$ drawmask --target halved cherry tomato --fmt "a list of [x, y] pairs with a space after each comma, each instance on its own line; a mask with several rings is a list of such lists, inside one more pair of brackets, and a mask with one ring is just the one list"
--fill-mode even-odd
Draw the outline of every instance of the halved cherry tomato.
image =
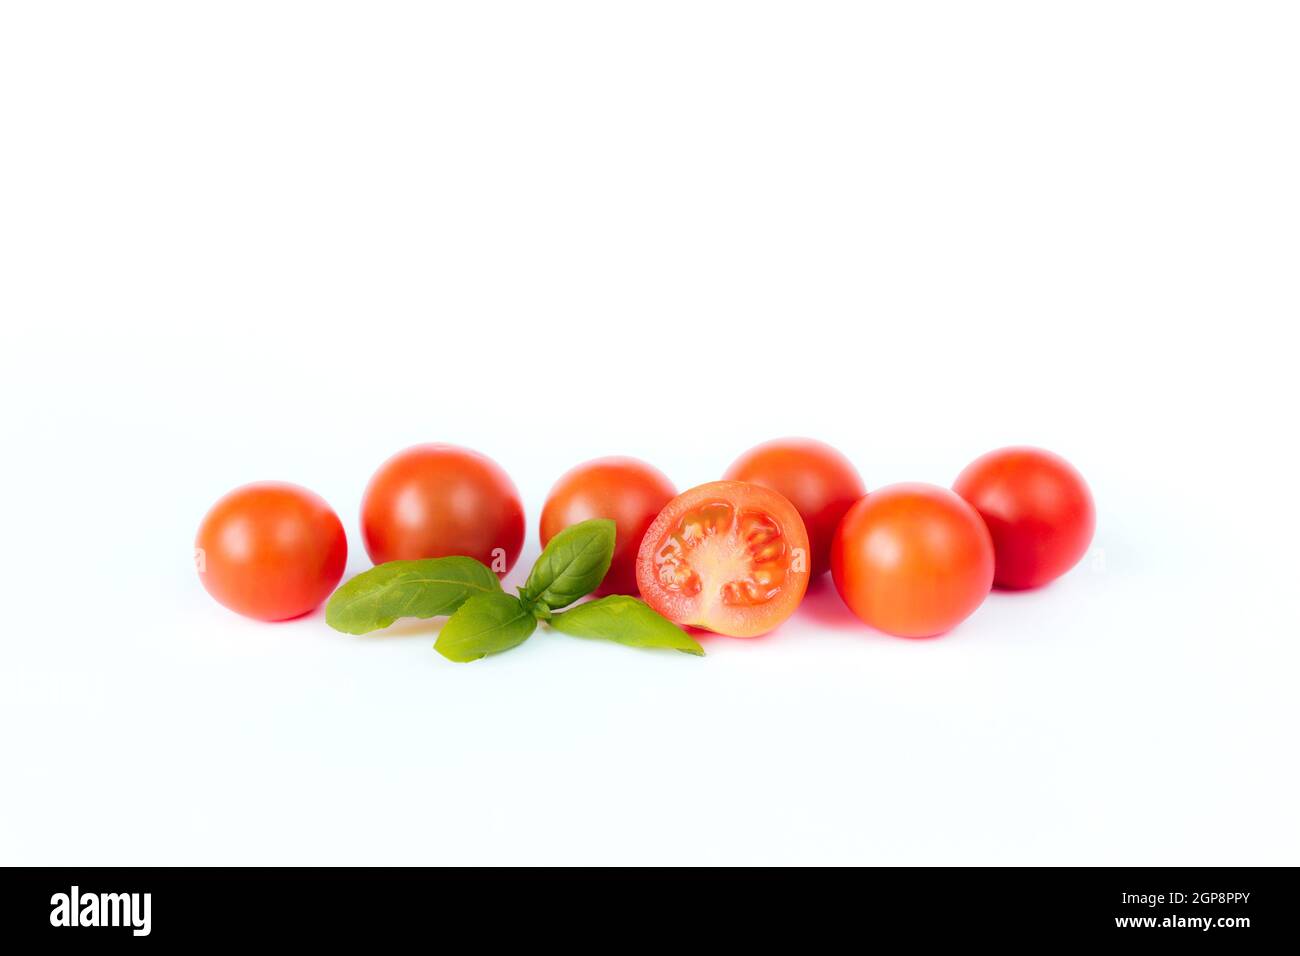
[[753, 637], [775, 628], [791, 615], [804, 596], [810, 576], [807, 533], [796, 509], [786, 498], [768, 488], [744, 482], [718, 481], [695, 487], [671, 500], [646, 532], [637, 559], [637, 580], [645, 602], [677, 624], [694, 626], [737, 637]]
[[755, 483], [773, 489], [789, 500], [799, 512], [809, 536], [812, 561], [811, 571], [814, 578], [830, 569], [830, 551], [835, 530], [846, 511], [867, 492], [861, 477], [851, 462], [837, 450], [819, 441], [803, 438], [785, 438], [767, 442], [747, 451], [734, 462], [724, 475], [725, 479]]
[[550, 491], [540, 518], [540, 539], [543, 547], [564, 528], [589, 519], [606, 518], [616, 521], [615, 548], [610, 568], [595, 594], [637, 594], [636, 561], [641, 541], [647, 529], [659, 513], [676, 494], [676, 489], [665, 475], [645, 462], [629, 457], [607, 457], [580, 464], [561, 477]]
[[203, 585], [218, 602], [244, 616], [271, 621], [293, 618], [311, 611], [327, 598], [342, 576], [346, 564], [347, 546], [344, 530], [337, 515], [322, 498], [305, 488], [282, 482], [261, 482], [239, 487], [221, 498], [204, 517], [196, 537], [196, 562]]
[[983, 601], [991, 589], [994, 567], [993, 545], [986, 527], [976, 510], [948, 489], [917, 483], [891, 485], [868, 494], [848, 511], [837, 530], [832, 549], [832, 573], [836, 588], [851, 610], [868, 625], [901, 637], [929, 637], [948, 631], [970, 615]]
[[1046, 450], [1027, 447], [1009, 447], [990, 452], [970, 464], [955, 481], [954, 491], [976, 508], [990, 529], [996, 557], [994, 585], [1007, 589], [1025, 589], [1043, 586], [1071, 569], [1086, 554], [1095, 530], [1095, 511], [1091, 494], [1081, 474], [1068, 461]]
[[361, 520], [365, 548], [376, 565], [395, 560], [465, 555], [477, 560], [504, 576], [518, 559], [525, 532], [524, 512], [517, 489], [507, 474], [491, 459], [474, 451], [447, 444], [426, 444], [410, 447], [384, 462], [372, 478], [363, 496]]

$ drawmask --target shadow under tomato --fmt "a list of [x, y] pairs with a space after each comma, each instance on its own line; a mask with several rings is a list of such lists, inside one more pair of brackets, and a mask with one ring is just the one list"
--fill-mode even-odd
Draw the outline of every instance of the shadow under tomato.
[[688, 625], [683, 628], [704, 647], [761, 646], [791, 635], [802, 637], [791, 625], [812, 622], [820, 627], [840, 633], [874, 637], [889, 637], [864, 624], [844, 605], [834, 587], [831, 577], [827, 574], [810, 583], [804, 599], [791, 617], [770, 631], [751, 637], [735, 637]]
[[683, 630], [700, 644], [707, 651], [724, 647], [728, 648], [762, 644], [772, 637], [778, 634], [780, 627], [761, 635], [750, 637], [738, 637], [717, 632], [691, 625], [680, 625]]
[[843, 631], [849, 630], [862, 632], [879, 633], [870, 628], [856, 617], [839, 596], [829, 573], [820, 576], [809, 584], [806, 594], [796, 614], [811, 620], [822, 626]]
[[322, 604], [296, 615], [292, 617], [267, 620], [258, 618], [247, 618], [261, 624], [280, 625], [287, 625], [303, 621], [319, 614], [323, 620], [324, 613]]

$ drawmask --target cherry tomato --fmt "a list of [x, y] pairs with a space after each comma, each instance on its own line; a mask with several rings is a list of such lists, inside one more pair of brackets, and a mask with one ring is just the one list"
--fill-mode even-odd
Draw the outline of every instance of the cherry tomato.
[[791, 615], [804, 596], [810, 578], [807, 533], [795, 507], [780, 494], [758, 485], [731, 481], [718, 481], [695, 487], [672, 499], [651, 525], [641, 542], [637, 563], [637, 580], [645, 602], [677, 624], [694, 626], [737, 637], [753, 637], [775, 628]]
[[747, 451], [734, 462], [724, 475], [724, 479], [754, 483], [773, 489], [789, 500], [800, 514], [809, 537], [813, 578], [830, 569], [830, 551], [835, 530], [846, 511], [867, 492], [862, 480], [850, 461], [831, 446], [811, 439], [785, 438], [767, 442]]
[[995, 584], [1004, 589], [1024, 589], [1042, 586], [1068, 571], [1085, 555], [1095, 530], [1095, 511], [1091, 494], [1081, 474], [1063, 458], [1045, 450], [1026, 447], [1011, 447], [990, 452], [970, 464], [957, 478], [953, 489], [980, 512], [991, 534], [996, 557]]
[[361, 520], [364, 545], [375, 564], [396, 560], [459, 555], [473, 557], [504, 577], [519, 556], [525, 533], [524, 510], [515, 486], [506, 473], [492, 460], [474, 451], [447, 444], [422, 444], [406, 449], [386, 461], [373, 476], [363, 496]]
[[994, 570], [994, 552], [988, 530], [974, 508], [948, 489], [917, 483], [903, 483], [871, 492], [850, 508], [838, 528], [832, 548], [832, 574], [836, 588], [850, 609], [869, 626], [902, 637], [929, 637], [948, 631], [969, 616], [990, 592]]
[[196, 538], [196, 561], [203, 586], [221, 604], [238, 613], [261, 620], [282, 620], [300, 616], [317, 607], [336, 587], [346, 566], [347, 542], [341, 522], [329, 505], [315, 493], [290, 483], [261, 482], [238, 487], [219, 500], [204, 517]]
[[617, 523], [615, 550], [610, 568], [596, 594], [637, 594], [636, 561], [641, 541], [647, 529], [659, 513], [676, 494], [675, 486], [661, 472], [644, 462], [629, 457], [607, 457], [580, 464], [561, 477], [549, 493], [540, 518], [540, 537], [543, 548], [559, 532], [570, 525], [594, 518], [609, 518]]

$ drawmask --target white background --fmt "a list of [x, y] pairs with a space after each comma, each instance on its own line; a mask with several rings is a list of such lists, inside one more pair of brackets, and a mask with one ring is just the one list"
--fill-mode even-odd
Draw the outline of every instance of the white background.
[[[1300, 17], [1286, 3], [661, 3], [7, 3], [0, 14], [0, 280], [4, 624], [0, 676], [0, 862], [30, 864], [437, 863], [874, 863], [1293, 864], [1300, 862], [1297, 673], [1299, 662], [1295, 342], [1300, 254]], [[704, 660], [540, 634], [514, 653], [463, 666], [435, 655], [430, 621], [361, 639], [331, 632], [320, 614], [279, 626], [241, 620], [206, 597], [191, 566], [192, 535], [209, 504], [236, 484], [272, 477], [307, 484], [336, 506], [350, 535], [349, 574], [367, 568], [356, 521], [363, 484], [386, 455], [420, 440], [460, 442], [497, 458], [525, 494], [530, 536], [512, 584], [537, 554], [536, 517], [552, 480], [579, 460], [620, 452], [656, 463], [682, 488], [717, 477], [745, 447], [781, 434], [812, 434], [846, 451], [872, 488], [903, 479], [947, 483], [976, 454], [1007, 443], [1040, 443], [1069, 457], [1091, 481], [1100, 514], [1094, 550], [1076, 571], [1039, 593], [997, 595], [948, 637], [912, 642], [868, 631], [823, 584], [785, 626], [761, 640], [707, 639]]]

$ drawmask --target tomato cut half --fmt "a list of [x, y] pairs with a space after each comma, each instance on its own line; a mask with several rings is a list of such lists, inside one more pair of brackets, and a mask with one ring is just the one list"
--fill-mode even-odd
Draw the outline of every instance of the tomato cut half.
[[734, 481], [717, 481], [695, 487], [672, 499], [646, 531], [637, 557], [637, 582], [643, 598], [654, 609], [679, 625], [693, 626], [736, 637], [753, 637], [774, 629], [791, 615], [805, 594], [810, 575], [809, 541], [804, 524], [794, 506], [779, 493], [759, 485]]

